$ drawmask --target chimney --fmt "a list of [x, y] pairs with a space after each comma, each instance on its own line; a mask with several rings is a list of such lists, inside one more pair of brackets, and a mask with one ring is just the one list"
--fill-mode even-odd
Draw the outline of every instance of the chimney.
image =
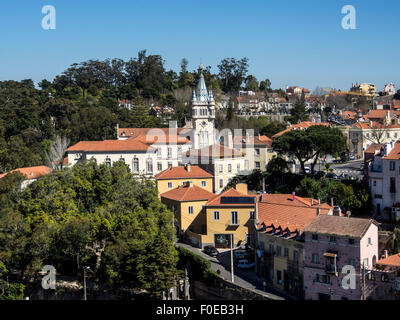
[[331, 199], [331, 205], [333, 208], [334, 205], [334, 201], [332, 197]]
[[314, 199], [312, 198], [311, 198], [311, 205], [312, 207], [314, 203]]
[[237, 191], [243, 194], [248, 194], [248, 188], [247, 184], [243, 183], [238, 183], [235, 188]]
[[293, 192], [292, 195], [292, 201], [295, 201], [295, 192]]
[[317, 216], [321, 215], [320, 214], [320, 206], [317, 206], [316, 213]]
[[388, 250], [384, 250], [384, 258], [388, 258]]
[[342, 216], [341, 210], [339, 206], [335, 206], [333, 210], [333, 215], [336, 216]]
[[321, 203], [320, 197], [318, 200], [318, 205], [322, 204]]
[[190, 173], [191, 171], [191, 165], [190, 164], [186, 164], [185, 166], [185, 170]]
[[116, 127], [117, 139], [119, 139], [119, 124], [117, 123]]

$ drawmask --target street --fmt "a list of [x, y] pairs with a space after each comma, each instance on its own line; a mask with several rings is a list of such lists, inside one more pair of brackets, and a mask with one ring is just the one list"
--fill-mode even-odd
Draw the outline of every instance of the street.
[[[270, 296], [274, 300], [283, 300], [292, 298], [288, 296], [271, 287], [267, 287], [266, 291], [263, 290], [263, 279], [258, 277], [254, 271], [254, 269], [248, 270], [241, 270], [235, 267], [234, 268], [234, 283], [244, 288], [250, 289], [260, 293], [261, 294]], [[231, 281], [230, 254], [230, 250], [220, 250], [219, 249], [220, 253], [217, 258], [209, 256], [203, 252], [199, 248], [195, 248], [187, 244], [181, 243], [176, 243], [176, 246], [182, 247], [195, 253], [210, 261], [212, 270], [216, 272], [219, 270], [220, 272], [220, 276], [227, 281]]]

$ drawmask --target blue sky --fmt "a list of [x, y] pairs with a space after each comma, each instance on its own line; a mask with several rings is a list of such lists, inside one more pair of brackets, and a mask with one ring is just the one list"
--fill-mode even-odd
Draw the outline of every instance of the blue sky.
[[[281, 0], [277, 1], [263, 0], [116, 0], [112, 1], [98, 0], [15, 0], [0, 2], [0, 80], [18, 80], [30, 78], [37, 82], [45, 78], [51, 80], [73, 63], [92, 59], [119, 58], [126, 59], [136, 56], [139, 50], [146, 49], [149, 54], [160, 54], [166, 62], [165, 66], [178, 72], [181, 59], [188, 58], [190, 70], [195, 69], [201, 61], [206, 65], [212, 66], [212, 71], [217, 72], [217, 64], [225, 57], [248, 57], [250, 64], [249, 72], [261, 80], [269, 77], [274, 88], [296, 85], [304, 86], [312, 90], [317, 86], [349, 89], [352, 82], [374, 82], [381, 90], [385, 83], [393, 82], [400, 88], [399, 74], [400, 68], [399, 54], [400, 44], [398, 40], [400, 2], [396, 0], [349, 0], [345, 1], [325, 0]], [[351, 4], [357, 9], [357, 30], [345, 30], [341, 28], [342, 6]], [[45, 31], [41, 27], [42, 14], [41, 10], [44, 5], [53, 5], [56, 9], [57, 29]]]

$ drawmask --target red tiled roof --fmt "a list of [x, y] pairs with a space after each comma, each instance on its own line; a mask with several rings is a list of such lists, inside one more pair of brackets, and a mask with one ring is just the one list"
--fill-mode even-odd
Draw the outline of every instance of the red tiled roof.
[[[285, 230], [287, 228], [292, 232], [301, 230], [303, 231], [317, 216], [317, 210], [318, 204], [317, 200], [295, 196], [293, 202], [293, 195], [283, 194], [263, 194], [258, 205], [258, 212], [259, 226], [263, 225], [268, 226], [274, 225], [274, 227], [280, 227]], [[334, 208], [323, 202], [320, 206], [320, 215], [326, 215]], [[310, 204], [313, 200], [313, 205]]]
[[400, 267], [400, 253], [394, 255], [392, 255], [378, 261], [377, 264], [382, 265], [393, 266]]
[[191, 186], [184, 185], [176, 188], [172, 190], [166, 192], [160, 195], [162, 199], [163, 198], [179, 201], [202, 201], [200, 200], [206, 201], [210, 199], [215, 196], [214, 194], [202, 188], [195, 185]]
[[156, 149], [148, 146], [142, 142], [137, 140], [128, 139], [126, 140], [115, 140], [93, 141], [81, 141], [67, 149], [67, 151], [75, 151], [92, 152], [96, 152], [103, 151], [101, 152], [121, 151], [119, 152], [126, 151], [156, 151]]
[[171, 167], [157, 174], [155, 177], [158, 180], [172, 179], [201, 178], [211, 178], [214, 176], [213, 175], [207, 172], [198, 166], [192, 166], [191, 164], [190, 169], [190, 173], [185, 166]]
[[221, 198], [224, 197], [234, 197], [232, 198], [239, 197], [248, 197], [257, 198], [257, 196], [255, 196], [244, 194], [238, 191], [234, 188], [231, 188], [226, 191], [220, 194], [215, 196], [206, 203], [206, 206], [212, 206], [210, 207], [217, 206], [225, 206], [232, 207], [230, 206], [241, 207], [246, 207], [250, 206], [254, 207], [255, 205], [256, 204], [243, 203], [239, 203], [231, 204], [221, 203]]
[[[169, 129], [171, 128], [119, 128], [118, 133], [119, 137], [138, 138], [136, 137], [142, 136], [146, 137], [146, 139], [150, 140], [154, 140], [155, 137], [161, 137], [159, 136], [167, 137], [176, 132], [177, 136], [181, 139], [186, 137], [185, 133], [189, 134], [191, 129], [183, 128]], [[121, 134], [125, 133], [125, 135]]]
[[383, 159], [392, 160], [400, 160], [400, 142], [396, 142], [394, 145], [393, 149], [391, 151], [387, 156], [383, 157]]
[[35, 166], [33, 167], [28, 167], [15, 169], [9, 172], [2, 174], [0, 174], [0, 179], [4, 177], [9, 173], [15, 172], [19, 172], [23, 175], [28, 179], [35, 179], [39, 177], [44, 176], [51, 173], [52, 169], [46, 166]]
[[384, 110], [372, 109], [374, 110], [370, 110], [367, 116], [369, 117], [367, 118], [374, 118], [381, 119], [385, 118], [388, 114], [389, 113], [390, 115], [390, 110]]
[[[258, 136], [254, 136], [253, 143], [254, 146], [265, 146], [269, 148], [271, 148], [272, 144], [272, 140], [269, 137], [262, 135]], [[241, 147], [245, 146], [246, 142], [246, 137], [244, 136], [234, 136], [234, 146], [237, 147]]]
[[385, 147], [384, 146], [383, 144], [379, 144], [373, 143], [367, 148], [368, 149], [363, 152], [365, 153], [369, 153], [374, 154], [378, 151], [382, 151], [380, 150]]
[[286, 133], [287, 132], [294, 130], [304, 130], [312, 126], [319, 126], [317, 125], [324, 126], [329, 126], [329, 123], [315, 123], [310, 121], [306, 121], [298, 124], [293, 124], [288, 128], [274, 135], [272, 138], [276, 138]]
[[313, 220], [306, 228], [305, 231], [315, 233], [334, 235], [353, 237], [358, 238], [362, 238], [372, 223], [373, 224], [378, 225], [378, 223], [371, 219], [359, 218], [346, 217], [340, 216], [334, 216], [320, 215]]
[[365, 130], [370, 129], [393, 129], [400, 128], [400, 125], [396, 124], [385, 125], [375, 121], [369, 121], [365, 122], [358, 122], [352, 125], [350, 128], [354, 128], [365, 129]]

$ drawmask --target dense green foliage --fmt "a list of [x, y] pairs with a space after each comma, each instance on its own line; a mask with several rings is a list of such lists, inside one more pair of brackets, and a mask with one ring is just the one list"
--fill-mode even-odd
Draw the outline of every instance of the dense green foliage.
[[192, 279], [203, 282], [207, 284], [214, 284], [218, 276], [211, 268], [211, 262], [208, 260], [182, 247], [177, 248], [179, 255], [179, 262], [178, 266], [182, 271], [186, 269], [191, 273]]
[[153, 182], [144, 178], [140, 180], [134, 178], [126, 164], [116, 163], [111, 169], [104, 165], [98, 165], [93, 161], [72, 168], [54, 172], [32, 184], [11, 203], [5, 203], [0, 212], [0, 259], [9, 270], [19, 270], [21, 279], [30, 279], [46, 264], [54, 265], [60, 274], [77, 276], [81, 274], [83, 266], [90, 266], [95, 274], [95, 279], [113, 288], [124, 286], [145, 289], [155, 295], [172, 286], [177, 276], [176, 267], [178, 256], [173, 244], [174, 239], [173, 214], [159, 201], [156, 188]]
[[331, 155], [337, 157], [346, 150], [346, 139], [339, 129], [319, 125], [312, 126], [305, 130], [293, 130], [285, 133], [274, 140], [272, 146], [274, 150], [281, 154], [284, 154], [296, 159], [300, 164], [303, 174], [305, 171], [305, 163], [310, 160], [313, 160], [311, 167], [311, 171], [313, 174], [315, 165], [320, 158], [324, 156]]

